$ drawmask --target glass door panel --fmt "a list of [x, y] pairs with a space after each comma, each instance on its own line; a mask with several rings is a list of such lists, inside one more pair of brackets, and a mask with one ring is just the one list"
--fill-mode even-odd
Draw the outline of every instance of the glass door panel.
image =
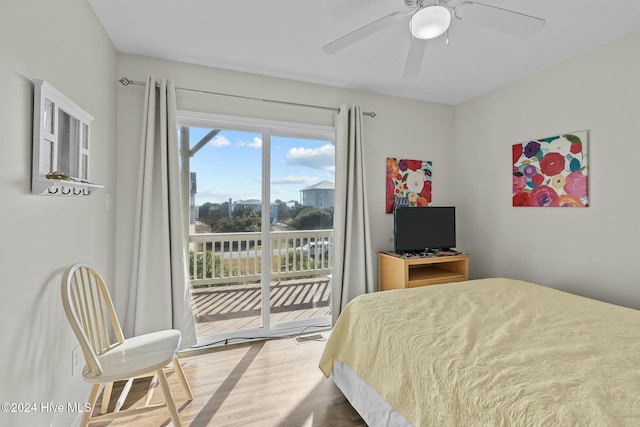
[[180, 129], [181, 139], [188, 138], [190, 154], [190, 225], [190, 268], [193, 308], [196, 321], [196, 331], [198, 336], [230, 333], [262, 327], [262, 233], [261, 216], [262, 174], [262, 133], [183, 126]]
[[333, 255], [333, 222], [335, 151], [332, 143], [328, 141], [277, 136], [271, 136], [270, 159], [271, 233], [272, 270], [270, 288], [270, 323], [274, 325], [295, 322], [303, 322], [310, 326], [329, 323], [330, 309], [330, 277]]

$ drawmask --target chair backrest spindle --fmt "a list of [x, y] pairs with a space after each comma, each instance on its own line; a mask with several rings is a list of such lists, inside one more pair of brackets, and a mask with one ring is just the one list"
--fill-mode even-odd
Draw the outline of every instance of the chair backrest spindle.
[[[62, 289], [63, 304], [69, 321], [82, 349], [89, 371], [86, 375], [93, 376], [101, 374], [102, 369], [98, 360], [98, 356], [122, 343], [124, 339], [107, 287], [99, 274], [86, 264], [78, 263], [68, 268], [63, 278]], [[110, 338], [110, 327], [115, 335], [115, 341]]]

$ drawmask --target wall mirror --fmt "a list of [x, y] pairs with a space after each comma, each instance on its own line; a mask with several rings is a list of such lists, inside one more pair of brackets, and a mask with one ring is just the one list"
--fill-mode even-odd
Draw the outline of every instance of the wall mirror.
[[101, 186], [90, 182], [90, 125], [94, 118], [46, 81], [42, 80], [34, 80], [34, 104], [32, 193], [50, 195], [88, 195]]

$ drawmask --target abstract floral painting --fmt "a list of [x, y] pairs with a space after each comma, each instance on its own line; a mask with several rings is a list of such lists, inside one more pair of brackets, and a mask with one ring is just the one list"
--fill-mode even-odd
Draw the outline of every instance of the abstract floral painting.
[[513, 187], [513, 206], [546, 207], [585, 207], [589, 206], [588, 197], [588, 155], [587, 151], [588, 131], [582, 131], [514, 144], [512, 148], [513, 167], [512, 171]]
[[392, 213], [396, 205], [411, 206], [427, 206], [431, 203], [432, 175], [432, 162], [429, 161], [387, 158], [386, 163], [386, 213]]

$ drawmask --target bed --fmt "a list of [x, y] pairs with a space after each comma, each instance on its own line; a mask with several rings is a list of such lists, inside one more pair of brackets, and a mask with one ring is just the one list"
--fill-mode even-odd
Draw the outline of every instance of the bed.
[[320, 361], [320, 368], [326, 377], [331, 377], [369, 426], [482, 426], [617, 425], [640, 426], [640, 311], [605, 303], [522, 281], [495, 278], [367, 294], [356, 298], [343, 310], [328, 340]]

